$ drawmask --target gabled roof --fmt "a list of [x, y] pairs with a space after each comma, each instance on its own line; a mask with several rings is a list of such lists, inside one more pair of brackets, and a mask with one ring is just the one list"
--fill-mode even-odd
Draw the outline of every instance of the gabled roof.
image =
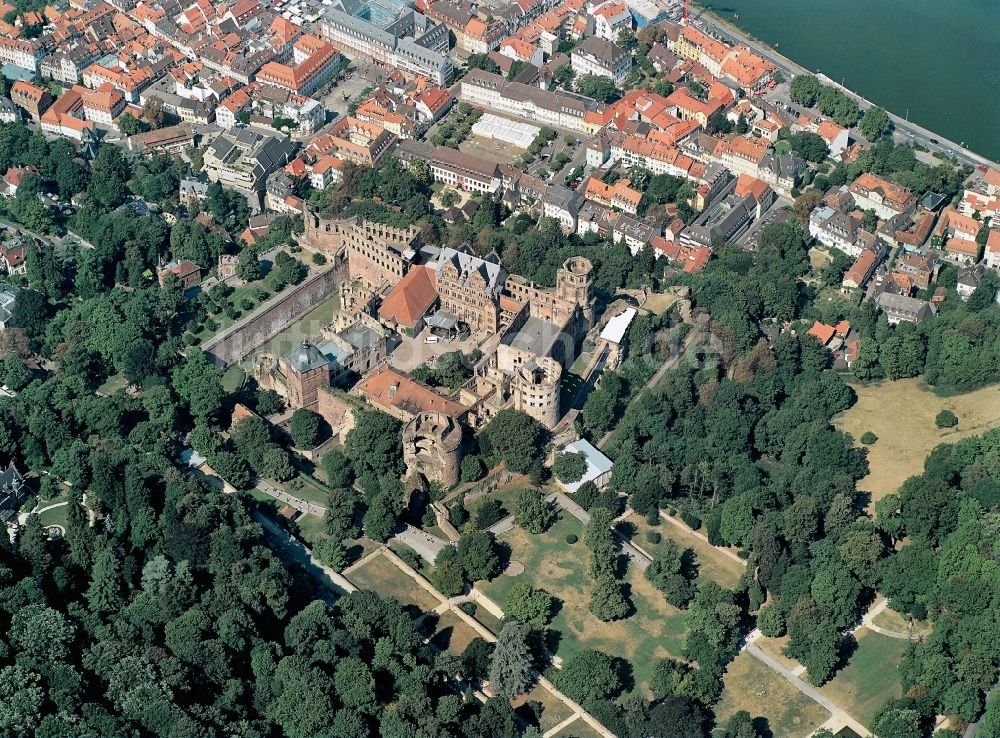
[[401, 325], [413, 328], [416, 324], [437, 299], [436, 276], [433, 270], [425, 266], [415, 266], [409, 270], [403, 278], [386, 297], [378, 311], [379, 319], [390, 319]]
[[357, 392], [374, 403], [386, 407], [397, 409], [411, 415], [416, 415], [422, 412], [440, 412], [453, 417], [459, 417], [468, 411], [466, 406], [442, 396], [426, 385], [401, 372], [384, 365], [360, 383], [356, 388]]

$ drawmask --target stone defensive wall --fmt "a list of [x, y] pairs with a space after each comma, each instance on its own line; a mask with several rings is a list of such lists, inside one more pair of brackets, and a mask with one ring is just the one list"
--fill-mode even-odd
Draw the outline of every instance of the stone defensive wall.
[[333, 294], [339, 285], [347, 276], [346, 262], [338, 259], [334, 264], [319, 272], [309, 276], [301, 283], [289, 288], [269, 299], [250, 314], [217, 334], [202, 345], [208, 359], [219, 368], [226, 368], [237, 362], [288, 327], [292, 322]]

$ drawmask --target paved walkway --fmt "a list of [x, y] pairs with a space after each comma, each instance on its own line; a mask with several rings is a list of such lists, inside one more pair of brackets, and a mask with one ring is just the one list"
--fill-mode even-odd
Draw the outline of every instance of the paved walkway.
[[511, 530], [512, 530], [515, 524], [513, 515], [509, 515], [488, 528], [488, 532], [492, 533], [494, 536], [498, 536]]
[[[586, 526], [590, 519], [589, 513], [578, 504], [562, 492], [552, 492], [546, 499], [557, 503]], [[612, 529], [613, 534], [620, 545], [623, 553], [644, 572], [652, 561], [648, 555], [627, 541], [616, 531]]]
[[[49, 510], [60, 508], [68, 505], [70, 501], [62, 501], [64, 502], [55, 503], [39, 509], [35, 509], [28, 512], [22, 512], [18, 514], [18, 524], [23, 526], [30, 514], [40, 514]], [[56, 527], [63, 527], [61, 526], [53, 526]]]
[[291, 495], [262, 480], [257, 482], [256, 489], [304, 513], [315, 515], [320, 517], [324, 517], [326, 512], [326, 508], [306, 501]]
[[433, 564], [440, 552], [451, 544], [444, 540], [411, 525], [407, 524], [403, 530], [395, 534], [393, 538], [412, 549], [428, 562]]
[[268, 537], [272, 540], [279, 554], [285, 558], [302, 564], [304, 568], [328, 590], [337, 596], [356, 591], [357, 587], [346, 578], [314, 557], [310, 549], [281, 528], [263, 513], [259, 510], [254, 512], [254, 518], [260, 523]]
[[[702, 337], [701, 332], [695, 326], [685, 340], [681, 350], [675, 355], [670, 357], [661, 365], [650, 379], [645, 384], [642, 389], [633, 396], [632, 402], [649, 389], [657, 385], [664, 375], [671, 369], [675, 367], [684, 356], [689, 348], [698, 340]], [[605, 445], [609, 442], [615, 430], [610, 430], [598, 442], [596, 445], [598, 449], [603, 449]]]
[[[914, 634], [891, 630], [874, 624], [873, 619], [880, 613], [887, 609], [888, 603], [887, 599], [882, 598], [874, 604], [863, 617], [860, 625], [854, 629], [854, 632], [863, 627], [887, 637], [903, 640], [914, 640]], [[919, 637], [920, 633], [915, 635]]]
[[754, 642], [763, 635], [756, 629], [748, 635], [745, 647], [746, 651], [784, 678], [795, 688], [830, 712], [832, 719], [836, 720], [849, 727], [860, 736], [870, 735], [869, 729], [854, 718], [832, 700], [821, 693], [814, 687], [802, 679], [778, 660], [765, 652]]

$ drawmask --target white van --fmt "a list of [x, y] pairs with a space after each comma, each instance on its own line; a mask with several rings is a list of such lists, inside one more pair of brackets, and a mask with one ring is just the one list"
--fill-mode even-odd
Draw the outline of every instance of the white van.
[[435, 344], [439, 342], [438, 336], [434, 335], [429, 335], [425, 337], [424, 342], [427, 344]]

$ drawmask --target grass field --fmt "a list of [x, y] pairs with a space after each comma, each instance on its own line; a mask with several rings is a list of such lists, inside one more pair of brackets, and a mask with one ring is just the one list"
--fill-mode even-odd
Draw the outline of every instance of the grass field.
[[243, 368], [238, 364], [234, 364], [223, 374], [222, 381], [223, 388], [230, 393], [236, 392], [241, 386], [247, 375]]
[[358, 568], [351, 571], [347, 578], [359, 588], [374, 591], [381, 595], [393, 597], [405, 607], [415, 608], [421, 613], [431, 610], [439, 604], [438, 600], [424, 589], [386, 557], [379, 554]]
[[474, 617], [479, 622], [495, 634], [498, 634], [501, 628], [501, 620], [492, 615], [487, 609], [481, 606], [478, 606]]
[[320, 335], [322, 331], [332, 320], [333, 314], [340, 309], [340, 297], [336, 293], [313, 308], [279, 334], [260, 347], [255, 353], [268, 351], [277, 357], [289, 352], [303, 341], [313, 339]]
[[[634, 525], [636, 532], [632, 539], [637, 545], [649, 554], [654, 555], [667, 539], [673, 540], [684, 549], [690, 548], [694, 551], [698, 568], [699, 579], [711, 579], [722, 586], [731, 589], [736, 586], [745, 568], [742, 564], [700, 538], [666, 520], [661, 520], [658, 526], [650, 526], [642, 515], [632, 514], [622, 522]], [[657, 544], [650, 543], [646, 533], [654, 531], [661, 535], [661, 542]]]
[[[37, 515], [42, 526], [60, 525], [65, 530], [69, 508], [69, 504], [65, 504], [58, 507], [46, 510]], [[47, 502], [41, 506], [46, 507], [53, 504], [52, 502]]]
[[729, 664], [724, 679], [724, 691], [715, 711], [717, 722], [721, 724], [737, 711], [746, 710], [753, 718], [762, 717], [767, 720], [770, 733], [777, 738], [804, 738], [830, 717], [830, 713], [815, 702], [804, 695], [779, 675], [747, 652], [743, 652]]
[[876, 712], [886, 700], [903, 695], [899, 673], [897, 668], [907, 647], [908, 641], [886, 637], [863, 628], [856, 632], [858, 645], [847, 666], [840, 670], [832, 680], [820, 688], [821, 692], [832, 699], [855, 718], [867, 726]]
[[[894, 491], [909, 477], [922, 472], [925, 457], [940, 443], [952, 443], [966, 436], [978, 434], [1000, 424], [1000, 384], [952, 397], [939, 397], [918, 378], [854, 387], [859, 401], [851, 408], [834, 419], [836, 427], [853, 435], [857, 444], [863, 432], [872, 431], [879, 440], [868, 448], [870, 474], [858, 482], [858, 489], [871, 493], [873, 500], [877, 500]], [[952, 429], [938, 429], [933, 420], [941, 409], [951, 409], [959, 418], [959, 425]]]
[[533, 722], [534, 716], [531, 710], [526, 703], [531, 702], [537, 702], [541, 704], [542, 708], [538, 723], [543, 733], [571, 716], [572, 712], [568, 706], [541, 686], [535, 685], [529, 692], [516, 698], [512, 702], [515, 711], [529, 723]]
[[447, 651], [455, 655], [460, 655], [474, 638], [478, 637], [478, 633], [453, 612], [449, 611], [442, 614], [437, 622], [437, 626], [431, 641], [437, 648]]
[[800, 666], [799, 662], [784, 655], [784, 650], [790, 640], [787, 635], [780, 638], [761, 637], [755, 642], [759, 647], [769, 655], [775, 658], [788, 668], [794, 670]]
[[271, 483], [291, 495], [320, 506], [327, 506], [329, 502], [329, 495], [330, 489], [309, 475], [300, 473], [298, 476], [287, 482], [272, 481]]
[[582, 719], [578, 718], [562, 730], [555, 734], [555, 738], [601, 738], [601, 734], [594, 729], [586, 722]]
[[508, 514], [512, 513], [517, 495], [523, 490], [531, 487], [530, 477], [521, 475], [494, 491], [476, 498], [466, 503], [466, 506], [473, 518], [479, 507], [491, 499], [499, 500]]
[[[529, 535], [518, 527], [500, 537], [511, 546], [512, 559], [525, 565], [525, 573], [517, 577], [501, 576], [491, 582], [476, 585], [502, 607], [505, 595], [517, 581], [525, 577], [533, 586], [543, 588], [563, 602], [549, 628], [560, 636], [554, 650], [563, 659], [581, 649], [592, 648], [626, 658], [633, 664], [636, 686], [648, 685], [656, 661], [667, 656], [680, 657], [684, 628], [680, 612], [667, 604], [660, 593], [649, 584], [635, 567], [630, 565], [626, 581], [636, 613], [624, 620], [604, 624], [588, 610], [591, 582], [586, 572], [586, 564], [589, 553], [583, 541], [583, 525], [566, 513], [545, 535]], [[564, 539], [570, 532], [581, 538], [576, 544], [568, 545]]]
[[649, 294], [645, 301], [643, 302], [642, 307], [657, 315], [661, 315], [668, 310], [678, 298], [677, 294], [669, 293], [655, 293]]
[[306, 544], [313, 548], [320, 541], [327, 537], [325, 530], [325, 522], [321, 517], [312, 515], [302, 515], [297, 522], [301, 537]]
[[911, 627], [911, 621], [909, 616], [905, 616], [891, 609], [887, 608], [871, 619], [874, 625], [890, 630], [902, 633], [911, 633], [915, 637], [925, 636], [930, 633], [932, 628], [931, 624], [927, 621], [914, 620]]

